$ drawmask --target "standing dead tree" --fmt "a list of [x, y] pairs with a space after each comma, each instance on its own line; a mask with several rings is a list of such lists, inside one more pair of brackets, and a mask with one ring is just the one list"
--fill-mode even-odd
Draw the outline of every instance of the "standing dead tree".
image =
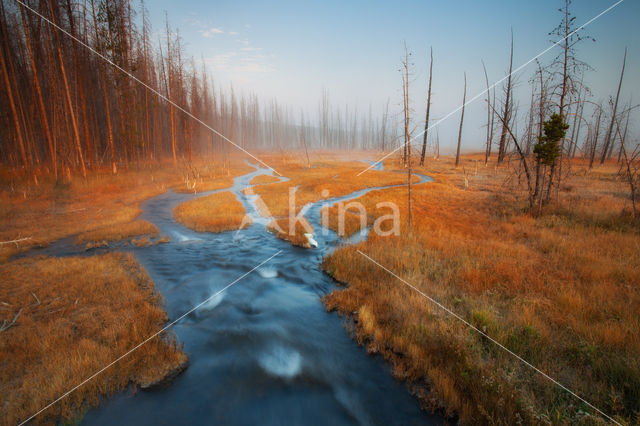
[[610, 149], [610, 145], [613, 145], [612, 138], [613, 126], [617, 119], [616, 117], [618, 104], [623, 80], [626, 63], [627, 49], [625, 46], [625, 49], [621, 71], [616, 96], [613, 105], [612, 115], [610, 123], [607, 132], [605, 136], [604, 145], [600, 161], [601, 166], [606, 159], [608, 153]]
[[389, 102], [390, 102], [389, 98], [388, 98], [385, 104], [382, 117], [380, 129], [381, 147], [381, 149], [384, 153], [385, 149], [386, 139], [387, 134], [388, 118], [389, 114], [388, 109], [389, 111]]
[[461, 114], [457, 144], [455, 166], [458, 167], [460, 158], [461, 142], [462, 133], [464, 116], [466, 100], [466, 87], [467, 89], [466, 71], [464, 74], [464, 82], [463, 97]]
[[412, 228], [412, 214], [411, 191], [412, 168], [411, 159], [411, 140], [410, 119], [409, 83], [410, 70], [411, 64], [409, 60], [411, 54], [408, 50], [405, 43], [405, 55], [402, 64], [401, 73], [402, 77], [403, 93], [404, 140], [405, 146], [405, 165], [408, 170], [407, 176], [408, 198], [408, 229], [410, 234]]
[[491, 95], [489, 82], [485, 64], [483, 60], [482, 63], [484, 72], [487, 89], [486, 99], [487, 105], [487, 129], [486, 133], [485, 154], [485, 166], [487, 165], [489, 158], [491, 154], [491, 148], [493, 136], [494, 126], [494, 114], [492, 110], [491, 103]]
[[513, 55], [513, 29], [511, 29], [511, 34], [510, 57], [509, 68], [505, 90], [505, 94], [503, 118], [504, 118], [502, 130], [500, 137], [498, 151], [498, 164], [502, 163], [505, 157], [508, 131], [508, 127], [511, 120], [512, 108], [512, 77]]
[[430, 59], [429, 76], [427, 96], [427, 102], [425, 124], [423, 138], [423, 142], [421, 155], [420, 162], [420, 166], [424, 165], [424, 162], [428, 137], [429, 121], [431, 102], [432, 75], [433, 59], [433, 50], [431, 47], [430, 52]]
[[574, 157], [577, 148], [582, 120], [582, 116], [584, 109], [584, 105], [583, 92], [585, 92], [583, 83], [584, 75], [581, 79], [580, 85], [578, 89], [577, 99], [573, 114], [574, 116], [573, 123], [571, 127], [571, 136], [568, 153], [567, 153], [570, 158]]
[[[550, 178], [550, 166], [555, 163], [560, 155], [560, 147], [559, 143], [565, 136], [568, 126], [559, 114], [553, 113], [549, 120], [543, 122], [543, 136], [539, 138], [533, 148], [535, 164], [536, 164], [534, 175], [529, 164], [529, 159], [510, 126], [506, 124], [505, 128], [514, 143], [525, 176], [528, 195], [529, 211], [533, 214], [536, 206], [538, 215], [542, 207], [543, 200], [545, 196], [543, 188], [545, 183], [545, 179]], [[495, 111], [503, 126], [506, 122], [505, 118], [501, 116]]]
[[640, 216], [637, 205], [640, 194], [638, 193], [640, 185], [640, 145], [636, 145], [636, 148], [631, 153], [627, 153], [626, 149], [622, 145], [622, 154], [623, 162], [621, 166], [620, 174], [623, 175], [625, 180], [629, 186], [631, 200], [632, 204], [633, 216], [636, 218]]
[[[576, 96], [581, 83], [575, 77], [579, 75], [583, 76], [585, 70], [590, 69], [589, 65], [577, 59], [576, 55], [575, 46], [586, 38], [594, 39], [584, 35], [575, 26], [575, 17], [570, 13], [571, 0], [565, 0], [563, 8], [559, 9], [562, 15], [560, 23], [550, 34], [561, 39], [561, 52], [549, 67], [550, 78], [557, 81], [550, 94], [558, 97], [558, 114], [564, 126], [564, 123], [567, 115], [565, 110], [570, 103], [569, 101]], [[563, 162], [565, 136], [559, 141], [560, 147], [559, 155], [549, 166], [550, 170], [544, 202], [549, 202], [553, 187], [559, 188], [562, 173], [555, 173]]]
[[521, 147], [516, 136], [513, 133], [510, 127], [507, 123], [504, 117], [503, 117], [496, 111], [493, 105], [491, 107], [493, 111], [503, 125], [506, 130], [512, 138], [517, 151], [520, 162], [520, 164], [524, 171], [526, 180], [528, 194], [529, 206], [530, 210], [534, 209], [533, 208], [535, 199], [534, 196], [533, 178], [531, 174], [530, 168], [527, 157]]
[[[620, 127], [617, 126], [617, 132], [620, 136], [620, 146], [618, 154], [617, 163], [620, 164], [622, 157], [622, 152], [624, 148], [626, 142], [628, 130], [629, 126], [630, 114], [632, 108], [630, 105], [626, 110], [626, 118], [625, 123], [624, 130], [622, 130], [622, 135], [621, 132]], [[631, 104], [631, 100], [629, 103]]]
[[632, 210], [634, 218], [640, 217], [640, 213], [637, 206], [638, 199], [640, 195], [639, 191], [640, 185], [640, 145], [636, 145], [633, 151], [629, 153], [622, 143], [622, 162], [619, 173], [622, 176], [629, 187], [630, 197], [632, 204]]
[[594, 113], [597, 114], [595, 120], [595, 128], [589, 142], [589, 169], [592, 169], [595, 160], [595, 156], [597, 151], [598, 141], [602, 119], [603, 109], [601, 105], [597, 105]]
[[304, 148], [307, 162], [307, 168], [311, 168], [310, 162], [307, 144], [306, 141], [306, 137], [305, 132], [306, 134], [304, 115], [304, 114], [301, 108], [300, 125], [300, 139]]

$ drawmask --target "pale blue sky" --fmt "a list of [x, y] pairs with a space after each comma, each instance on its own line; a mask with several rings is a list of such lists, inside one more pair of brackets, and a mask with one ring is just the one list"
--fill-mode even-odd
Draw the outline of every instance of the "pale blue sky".
[[[326, 1], [316, 2], [278, 1], [199, 1], [151, 0], [147, 5], [154, 30], [163, 32], [165, 9], [173, 28], [180, 31], [187, 54], [204, 59], [216, 84], [227, 86], [232, 82], [236, 90], [255, 93], [264, 99], [275, 97], [284, 104], [315, 114], [323, 86], [328, 89], [332, 105], [358, 105], [359, 111], [368, 112], [370, 102], [378, 113], [387, 98], [391, 98], [391, 107], [397, 109], [401, 101], [399, 68], [405, 42], [414, 55], [415, 77], [412, 86], [413, 105], [417, 116], [424, 116], [428, 47], [434, 48], [433, 117], [438, 119], [461, 103], [463, 72], [467, 73], [469, 98], [485, 88], [481, 59], [486, 63], [490, 80], [494, 81], [505, 75], [508, 65], [509, 31], [513, 26], [515, 47], [514, 68], [550, 45], [549, 33], [560, 20], [561, 0], [519, 1]], [[597, 42], [585, 41], [579, 47], [579, 56], [595, 69], [584, 77], [593, 92], [593, 100], [605, 99], [615, 92], [624, 46], [629, 48], [622, 103], [627, 102], [630, 95], [640, 102], [640, 1], [626, 0], [586, 28], [585, 33], [596, 38]], [[468, 107], [465, 119], [464, 144], [469, 147], [479, 145], [484, 136], [482, 128], [486, 106], [480, 99]], [[613, 4], [612, 0], [575, 0], [572, 9], [578, 23], [582, 24]], [[516, 94], [524, 113], [529, 101], [528, 81], [535, 68], [531, 65], [519, 73]], [[459, 115], [454, 115], [441, 128], [442, 147], [453, 146]], [[557, 48], [541, 58], [543, 63], [550, 61], [558, 52]]]

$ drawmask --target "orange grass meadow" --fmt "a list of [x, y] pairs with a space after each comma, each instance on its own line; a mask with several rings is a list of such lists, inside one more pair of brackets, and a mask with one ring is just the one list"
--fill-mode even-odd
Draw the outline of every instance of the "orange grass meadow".
[[[193, 191], [193, 180], [187, 173], [197, 176], [196, 191], [205, 188], [224, 188], [232, 183], [232, 177], [245, 173], [251, 169], [239, 158], [224, 168], [203, 160], [189, 165], [161, 163], [144, 165], [138, 168], [122, 168], [117, 175], [98, 170], [88, 174], [86, 180], [76, 176], [57, 181], [42, 175], [37, 184], [16, 172], [0, 170], [0, 240], [17, 242], [0, 244], [0, 318], [8, 324], [16, 319], [12, 326], [1, 332], [0, 351], [3, 355], [0, 361], [1, 391], [5, 398], [0, 409], [0, 424], [15, 424], [25, 419], [160, 329], [167, 320], [160, 296], [155, 292], [153, 284], [130, 255], [110, 254], [85, 258], [28, 258], [10, 261], [12, 255], [74, 235], [77, 242], [93, 247], [107, 242], [128, 239], [138, 247], [154, 244], [149, 237], [158, 237], [158, 230], [153, 224], [135, 219], [140, 213], [139, 203], [172, 188], [179, 191]], [[146, 387], [186, 367], [187, 357], [176, 344], [172, 335], [166, 333], [147, 344], [34, 419], [35, 423], [75, 422], [86, 408], [98, 404], [101, 398], [123, 389], [131, 383]], [[167, 242], [168, 237], [160, 237], [154, 243]]]
[[[355, 246], [343, 246], [324, 260], [323, 269], [347, 286], [324, 297], [326, 307], [351, 318], [357, 340], [392, 363], [395, 376], [406, 381], [425, 406], [458, 417], [465, 424], [575, 424], [607, 423], [593, 410], [457, 320], [358, 253], [362, 251], [493, 338], [622, 423], [637, 424], [640, 420], [640, 239], [639, 226], [625, 212], [629, 203], [624, 186], [616, 177], [617, 167], [612, 165], [590, 172], [577, 162], [557, 196], [557, 202], [536, 219], [524, 212], [524, 197], [519, 198], [510, 172], [505, 168], [485, 167], [472, 157], [456, 170], [450, 158], [431, 162], [415, 171], [432, 175], [436, 181], [413, 187], [413, 231], [407, 233], [407, 187], [372, 192], [359, 199], [367, 208], [367, 223], [375, 219], [377, 201], [395, 201], [402, 213], [402, 236], [380, 237], [371, 232], [369, 239]], [[336, 208], [332, 208], [330, 226], [336, 230]], [[354, 220], [347, 232], [356, 232], [360, 225]]]
[[[2, 316], [11, 318], [20, 313], [14, 325], [1, 332], [0, 345], [0, 392], [3, 396], [0, 424], [12, 425], [23, 421], [161, 329], [168, 318], [161, 307], [162, 301], [145, 272], [130, 255], [114, 253], [90, 257], [52, 258], [27, 258], [0, 265], [0, 309]], [[74, 423], [84, 410], [99, 403], [101, 398], [122, 390], [132, 383], [144, 388], [185, 367], [187, 359], [171, 333], [164, 333], [150, 341], [46, 410], [33, 420], [36, 424], [50, 424], [60, 420], [66, 423]]]
[[116, 176], [105, 170], [98, 170], [88, 174], [86, 180], [79, 176], [75, 176], [57, 181], [47, 176], [41, 176], [37, 185], [29, 178], [5, 169], [0, 170], [0, 242], [28, 238], [15, 244], [0, 244], [0, 262], [6, 261], [13, 255], [34, 247], [46, 245], [61, 238], [106, 228], [110, 226], [122, 226], [135, 220], [140, 213], [139, 202], [163, 193], [169, 188], [182, 192], [193, 192], [193, 181], [197, 181], [196, 190], [225, 188], [233, 183], [231, 178], [251, 170], [242, 159], [234, 157], [229, 167], [223, 168], [212, 161], [200, 160], [191, 164], [182, 163], [177, 166], [167, 162], [143, 165], [137, 168], [121, 169]]
[[[345, 286], [324, 297], [326, 307], [348, 317], [356, 339], [372, 353], [379, 353], [392, 364], [394, 376], [405, 381], [424, 406], [458, 418], [464, 424], [596, 424], [605, 422], [593, 410], [455, 319], [362, 256], [359, 249], [519, 355], [624, 424], [640, 422], [640, 322], [640, 225], [630, 217], [628, 195], [613, 163], [590, 170], [576, 160], [551, 205], [537, 218], [527, 214], [516, 176], [509, 167], [484, 166], [479, 156], [466, 156], [458, 169], [449, 158], [431, 160], [414, 171], [434, 177], [434, 181], [412, 187], [413, 225], [410, 234], [407, 225], [407, 186], [370, 192], [357, 200], [366, 207], [365, 223], [368, 227], [387, 210], [375, 208], [377, 203], [393, 201], [401, 211], [401, 236], [382, 237], [371, 232], [368, 240], [357, 245], [341, 247], [323, 261], [323, 269]], [[150, 181], [148, 172], [71, 183], [57, 202], [55, 189], [30, 188], [24, 204], [18, 191], [0, 193], [12, 202], [2, 207], [3, 237], [35, 235], [27, 246], [82, 232], [109, 233], [109, 227], [130, 224], [139, 213], [138, 202], [171, 187], [188, 184], [174, 171], [156, 171]], [[267, 154], [261, 157], [290, 180], [282, 183], [267, 177], [251, 181], [264, 204], [262, 214], [272, 218], [271, 231], [297, 245], [306, 245], [305, 229], [298, 224], [293, 235], [288, 235], [289, 189], [296, 187], [294, 213], [307, 204], [369, 187], [406, 183], [405, 169], [395, 160], [385, 161], [385, 171], [372, 171], [356, 176], [367, 165], [330, 153], [314, 156], [310, 169], [301, 157]], [[195, 230], [216, 232], [238, 228], [245, 213], [240, 203], [231, 192], [222, 192], [177, 206], [175, 217]], [[45, 304], [35, 277], [32, 284], [19, 282], [12, 291], [24, 298], [23, 305], [35, 303], [31, 290]], [[54, 261], [61, 272], [79, 268], [76, 262], [112, 262], [105, 257], [85, 259], [45, 259], [42, 268]], [[361, 218], [356, 209], [345, 212], [344, 237], [359, 231]], [[49, 418], [71, 419], [83, 402], [94, 403], [94, 396], [87, 396]], [[9, 277], [36, 260], [25, 259], [0, 266]], [[338, 206], [328, 206], [330, 228], [339, 231]], [[55, 295], [75, 303], [74, 286], [64, 285]], [[41, 230], [26, 219], [40, 213], [51, 227]], [[89, 341], [99, 334], [98, 323], [86, 320]], [[144, 369], [130, 368], [132, 380], [143, 384]], [[99, 208], [92, 203], [91, 191], [105, 194]], [[206, 184], [214, 187], [230, 181], [221, 174]], [[126, 271], [136, 270], [131, 259], [122, 262]], [[6, 257], [17, 250], [8, 245], [1, 248]], [[163, 362], [163, 350], [157, 351], [153, 362]], [[98, 274], [95, 285], [112, 282]], [[17, 333], [21, 318], [8, 332]], [[178, 352], [170, 338], [164, 343]], [[243, 165], [230, 174], [246, 172]], [[50, 210], [52, 201], [59, 210]]]

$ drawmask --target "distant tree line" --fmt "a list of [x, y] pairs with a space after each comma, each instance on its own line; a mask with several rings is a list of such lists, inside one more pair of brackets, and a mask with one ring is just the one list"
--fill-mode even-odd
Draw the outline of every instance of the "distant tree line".
[[[147, 10], [142, 2], [137, 8], [128, 0], [21, 0], [24, 4], [9, 0], [0, 2], [0, 163], [30, 173], [49, 173], [59, 177], [105, 166], [116, 174], [120, 167], [135, 163], [164, 159], [189, 161], [196, 156], [213, 156], [225, 164], [232, 146], [225, 137], [246, 149], [285, 150], [311, 147], [325, 149], [384, 148], [393, 137], [394, 123], [390, 122], [387, 112], [375, 119], [370, 106], [368, 117], [355, 109], [331, 107], [328, 90], [323, 91], [317, 117], [307, 117], [272, 100], [263, 103], [255, 94], [238, 94], [231, 85], [226, 91], [214, 85], [205, 66], [197, 66], [194, 58], [186, 58], [180, 35], [171, 28], [167, 18], [164, 38], [153, 41]], [[186, 111], [206, 124], [199, 123], [182, 110]]]

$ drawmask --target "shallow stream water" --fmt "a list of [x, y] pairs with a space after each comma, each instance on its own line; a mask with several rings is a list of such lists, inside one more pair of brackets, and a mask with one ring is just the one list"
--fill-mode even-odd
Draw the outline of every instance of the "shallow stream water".
[[[410, 395], [405, 385], [393, 379], [390, 368], [380, 357], [369, 356], [351, 337], [337, 313], [327, 313], [320, 299], [337, 286], [319, 267], [321, 259], [342, 243], [334, 233], [321, 230], [320, 211], [323, 205], [358, 198], [375, 187], [307, 206], [305, 216], [314, 228], [319, 248], [307, 249], [295, 247], [265, 231], [266, 220], [257, 213], [254, 197], [242, 193], [254, 176], [270, 173], [267, 169], [256, 168], [254, 172], [236, 178], [231, 189], [254, 221], [247, 229], [216, 234], [194, 232], [175, 222], [172, 216], [173, 208], [182, 202], [212, 193], [180, 194], [171, 191], [144, 202], [141, 218], [154, 223], [163, 235], [171, 236], [170, 243], [141, 248], [128, 247], [146, 270], [163, 296], [169, 318], [177, 318], [277, 252], [281, 253], [180, 321], [172, 329], [190, 357], [190, 366], [168, 386], [149, 391], [123, 392], [86, 413], [82, 423], [89, 425], [137, 424], [162, 425], [166, 424], [293, 425], [443, 424], [443, 419], [420, 410], [418, 401]], [[53, 245], [42, 254], [67, 255], [76, 251], [69, 238]], [[422, 183], [430, 179], [422, 175]]]

